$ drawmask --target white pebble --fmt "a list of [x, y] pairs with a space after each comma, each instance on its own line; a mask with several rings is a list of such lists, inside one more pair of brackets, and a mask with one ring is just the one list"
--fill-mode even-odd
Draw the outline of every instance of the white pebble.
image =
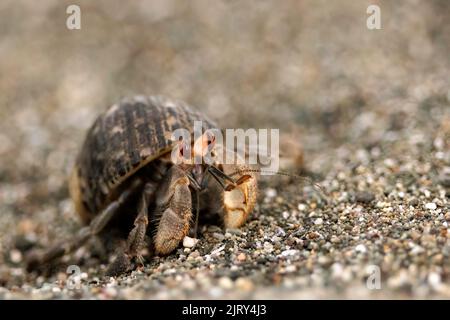
[[388, 204], [385, 202], [379, 201], [376, 203], [376, 207], [379, 208], [383, 208], [387, 206]]
[[427, 203], [425, 204], [425, 208], [429, 210], [436, 210], [437, 206], [436, 204], [431, 202], [432, 203]]
[[116, 289], [112, 287], [108, 287], [104, 289], [104, 293], [108, 296], [111, 297], [115, 297], [117, 294], [117, 289]]
[[219, 286], [225, 289], [231, 289], [233, 286], [233, 282], [230, 278], [226, 277], [221, 277], [219, 280]]
[[391, 168], [395, 167], [397, 164], [395, 160], [393, 159], [388, 158], [384, 160], [384, 163], [386, 167]]
[[365, 245], [361, 244], [360, 244], [355, 247], [355, 251], [362, 253], [365, 253], [367, 250]]
[[221, 297], [223, 294], [223, 290], [221, 288], [217, 287], [214, 287], [209, 291], [210, 295], [214, 298], [212, 299], [217, 299]]
[[20, 251], [16, 249], [12, 249], [10, 252], [10, 259], [13, 263], [17, 263], [21, 262], [22, 258], [22, 255]]
[[335, 278], [340, 278], [342, 274], [344, 269], [342, 265], [343, 264], [338, 263], [334, 263], [331, 267], [332, 273], [332, 277]]
[[428, 276], [428, 282], [432, 288], [437, 289], [441, 284], [441, 278], [440, 274], [439, 274], [435, 272], [431, 272]]
[[225, 245], [222, 246], [210, 252], [212, 253], [209, 254], [213, 255], [217, 254], [224, 250], [225, 246]]
[[192, 248], [196, 245], [199, 240], [197, 239], [186, 236], [185, 236], [183, 240], [183, 246], [186, 248]]
[[305, 204], [301, 203], [298, 205], [298, 210], [303, 211], [304, 211], [308, 208], [307, 207]]
[[277, 227], [277, 235], [280, 236], [285, 236], [286, 234], [286, 233], [281, 227]]
[[426, 250], [425, 249], [418, 245], [414, 245], [410, 252], [411, 255], [417, 255], [422, 253]]
[[323, 223], [323, 219], [321, 218], [317, 218], [314, 222], [315, 225], [322, 225]]
[[62, 290], [58, 287], [53, 287], [52, 290], [53, 293], [60, 293], [61, 291]]
[[298, 268], [294, 265], [287, 265], [285, 269], [286, 273], [291, 273], [296, 271], [297, 269]]
[[268, 188], [266, 191], [266, 196], [269, 198], [273, 198], [277, 196], [277, 192], [276, 190], [272, 188]]
[[281, 253], [281, 255], [286, 257], [288, 256], [292, 256], [296, 255], [299, 251], [300, 250], [289, 249], [291, 250], [286, 250]]

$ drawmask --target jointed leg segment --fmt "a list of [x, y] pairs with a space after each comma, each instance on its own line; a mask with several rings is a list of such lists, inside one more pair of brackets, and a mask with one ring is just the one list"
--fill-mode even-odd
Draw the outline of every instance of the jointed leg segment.
[[150, 183], [146, 183], [143, 194], [142, 194], [138, 210], [138, 214], [134, 222], [134, 226], [128, 236], [125, 250], [121, 250], [114, 261], [108, 268], [106, 274], [109, 276], [113, 276], [118, 275], [127, 271], [131, 264], [131, 258], [132, 260], [135, 256], [141, 264], [143, 259], [140, 253], [145, 244], [145, 237], [149, 221], [148, 220], [148, 204], [154, 200], [155, 190], [155, 185]]
[[101, 214], [97, 216], [91, 221], [90, 225], [82, 228], [79, 231], [75, 237], [71, 239], [53, 246], [49, 249], [42, 253], [32, 252], [27, 258], [27, 269], [33, 270], [43, 264], [45, 264], [74, 251], [83, 245], [93, 236], [98, 235], [117, 213], [120, 206], [128, 199], [134, 188], [130, 188], [130, 190], [124, 191], [117, 200], [113, 202], [103, 210]]
[[176, 166], [173, 166], [168, 172], [164, 182], [157, 195], [156, 201], [158, 208], [162, 213], [157, 229], [157, 232], [154, 238], [155, 249], [157, 254], [166, 255], [173, 251], [188, 233], [192, 216], [192, 209], [191, 192], [189, 189], [190, 181], [185, 172]]

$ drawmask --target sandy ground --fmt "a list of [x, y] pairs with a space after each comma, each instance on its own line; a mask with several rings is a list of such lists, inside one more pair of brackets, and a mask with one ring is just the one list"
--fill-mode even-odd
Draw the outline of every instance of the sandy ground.
[[[118, 1], [78, 1], [82, 11], [82, 30], [67, 30], [65, 25], [67, 1], [4, 1], [0, 2], [0, 252], [0, 299], [93, 298], [105, 299], [230, 298], [450, 298], [450, 78], [450, 5], [448, 1], [376, 1], [382, 9], [382, 29], [371, 31], [365, 28], [367, 1], [246, 1], [136, 1], [125, 6]], [[27, 273], [24, 269], [24, 255], [32, 248], [42, 248], [74, 234], [80, 225], [67, 192], [67, 177], [88, 127], [100, 112], [122, 97], [137, 94], [161, 94], [188, 102], [209, 115], [225, 128], [280, 128], [284, 143], [302, 143], [305, 169], [328, 193], [328, 202], [321, 200], [310, 187], [279, 177], [262, 178], [259, 204], [245, 226], [239, 230], [224, 230], [219, 226], [203, 226], [196, 247], [179, 249], [168, 257], [147, 259], [144, 267], [113, 280], [102, 277], [107, 261], [98, 260], [98, 245], [95, 240], [54, 266], [49, 274]], [[68, 279], [67, 266], [78, 265], [82, 274]]]

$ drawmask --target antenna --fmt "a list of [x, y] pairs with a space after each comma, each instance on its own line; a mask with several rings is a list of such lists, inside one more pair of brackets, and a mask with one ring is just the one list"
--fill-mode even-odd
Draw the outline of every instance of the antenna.
[[[324, 198], [328, 203], [328, 196], [326, 192], [321, 185], [315, 182], [311, 179], [307, 177], [296, 174], [280, 171], [275, 171], [256, 169], [241, 169], [243, 170], [238, 170], [228, 175], [232, 177], [239, 174], [252, 173], [265, 173], [295, 178], [307, 183], [313, 187], [315, 191], [317, 191], [323, 199]], [[244, 181], [247, 180], [246, 178]]]

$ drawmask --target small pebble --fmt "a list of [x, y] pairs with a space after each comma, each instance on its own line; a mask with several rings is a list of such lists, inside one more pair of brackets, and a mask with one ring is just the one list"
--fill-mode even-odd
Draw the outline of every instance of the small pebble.
[[220, 247], [212, 251], [211, 250], [211, 255], [214, 255], [219, 253], [225, 249], [225, 245], [224, 245]]
[[240, 290], [247, 291], [251, 291], [254, 289], [254, 285], [252, 281], [246, 278], [241, 277], [237, 279], [235, 283], [236, 287]]
[[375, 196], [373, 193], [364, 191], [365, 192], [357, 192], [355, 196], [355, 200], [358, 202], [367, 204], [368, 203], [373, 202], [371, 201], [375, 200]]
[[60, 293], [61, 291], [62, 290], [58, 287], [53, 287], [52, 290], [53, 293]]
[[234, 235], [241, 235], [243, 234], [241, 229], [235, 228], [228, 228], [226, 229], [226, 233], [228, 233]]
[[22, 261], [22, 253], [18, 250], [16, 249], [12, 249], [10, 252], [10, 258], [11, 262], [18, 264], [19, 263]]
[[108, 298], [112, 298], [117, 296], [117, 289], [113, 287], [106, 287], [103, 292]]
[[450, 211], [448, 212], [446, 212], [445, 215], [445, 219], [448, 221], [450, 221]]
[[323, 219], [321, 218], [317, 218], [314, 222], [315, 225], [322, 225], [323, 223]]
[[220, 241], [223, 241], [225, 238], [224, 234], [216, 232], [215, 232], [211, 235], [215, 238]]
[[232, 289], [233, 287], [233, 282], [230, 278], [226, 277], [221, 277], [218, 282], [219, 286], [223, 288], [224, 289]]
[[194, 258], [194, 259], [200, 257], [200, 253], [196, 250], [189, 254], [189, 257]]
[[245, 261], [246, 259], [246, 255], [243, 253], [241, 253], [237, 256], [237, 260], [241, 262]]
[[286, 272], [289, 273], [295, 272], [297, 269], [298, 268], [294, 265], [288, 265], [285, 269]]
[[266, 191], [266, 196], [269, 198], [273, 198], [277, 196], [277, 192], [276, 190], [272, 188], [268, 188]]
[[185, 236], [183, 240], [183, 246], [187, 248], [192, 248], [197, 244], [199, 240], [197, 239], [186, 236]]
[[428, 276], [428, 282], [433, 289], [437, 289], [440, 287], [441, 283], [441, 278], [440, 274], [439, 274], [435, 272], [431, 272]]
[[281, 253], [281, 255], [286, 257], [291, 256], [293, 256], [299, 253], [299, 251], [297, 250], [289, 249], [291, 250], [286, 250]]

